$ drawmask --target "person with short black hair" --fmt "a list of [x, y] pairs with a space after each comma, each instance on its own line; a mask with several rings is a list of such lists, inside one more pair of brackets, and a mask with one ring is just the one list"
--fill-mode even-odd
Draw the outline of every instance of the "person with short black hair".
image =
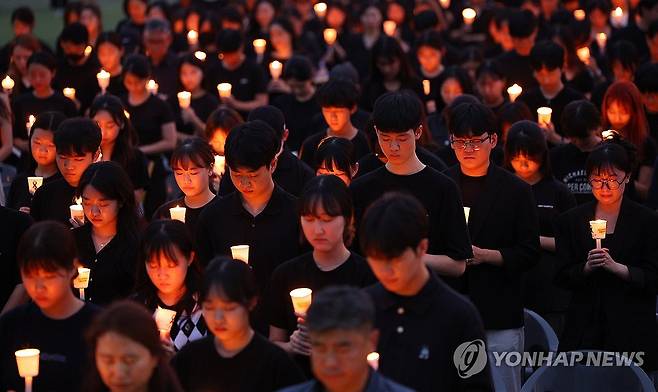
[[505, 71], [506, 79], [508, 85], [519, 84], [524, 90], [537, 86], [537, 82], [533, 75], [533, 70], [531, 65], [530, 56], [531, 49], [534, 45], [538, 29], [537, 25], [538, 23], [537, 19], [531, 11], [527, 10], [513, 10], [508, 15], [508, 23], [513, 49], [503, 53], [495, 59]]
[[109, 86], [107, 88], [107, 93], [120, 97], [125, 95], [127, 92], [123, 82], [123, 67], [122, 60], [125, 52], [121, 38], [116, 32], [102, 32], [98, 38], [95, 49], [97, 58], [101, 68], [110, 74]]
[[[0, 49], [0, 72], [5, 73], [11, 66], [11, 61], [12, 53], [17, 42], [22, 39], [18, 37], [31, 37], [41, 49], [51, 53], [51, 50], [47, 44], [33, 36], [33, 32], [35, 24], [35, 16], [33, 10], [28, 6], [22, 6], [13, 9], [10, 19], [13, 36], [11, 40]], [[13, 79], [17, 82], [16, 78]]]
[[4, 390], [22, 390], [25, 381], [19, 376], [14, 352], [27, 347], [38, 348], [42, 354], [39, 362], [39, 376], [34, 379], [34, 388], [58, 391], [80, 391], [83, 376], [88, 369], [87, 346], [84, 341], [84, 333], [99, 310], [96, 306], [84, 302], [78, 299], [71, 288], [71, 282], [77, 274], [74, 263], [77, 257], [75, 240], [70, 230], [59, 222], [38, 222], [24, 232], [16, 250], [17, 265], [25, 290], [32, 301], [8, 312], [0, 318], [0, 375], [0, 387]]
[[375, 307], [370, 297], [362, 291], [355, 288], [343, 286], [333, 286], [313, 293], [313, 300], [307, 314], [306, 321], [311, 349], [311, 361], [313, 373], [316, 379], [281, 390], [280, 392], [309, 392], [318, 390], [337, 391], [372, 391], [411, 392], [411, 390], [386, 378], [370, 367], [367, 358], [368, 354], [375, 351], [379, 335], [375, 327]]
[[[635, 83], [642, 94], [642, 98], [649, 127], [649, 132], [654, 140], [658, 140], [658, 79], [654, 76], [658, 74], [658, 61], [650, 64], [646, 64], [639, 68], [636, 74]], [[658, 23], [656, 23], [657, 27], [658, 29]], [[656, 35], [658, 38], [658, 31]]]
[[612, 75], [595, 86], [592, 92], [590, 100], [594, 103], [597, 108], [601, 108], [604, 96], [607, 90], [614, 82], [621, 81], [626, 81], [633, 82], [636, 71], [640, 63], [640, 58], [636, 47], [631, 42], [621, 39], [608, 43], [606, 51], [606, 55], [608, 62], [608, 68]]
[[359, 167], [359, 163], [355, 160], [352, 143], [347, 139], [336, 137], [327, 137], [321, 141], [315, 154], [314, 160], [315, 164], [316, 175], [334, 175], [341, 179], [345, 184], [349, 186], [352, 180], [358, 171]]
[[353, 194], [357, 223], [361, 220], [367, 207], [384, 193], [390, 191], [402, 191], [412, 194], [421, 201], [429, 213], [431, 224], [429, 235], [429, 250], [423, 256], [426, 263], [443, 275], [455, 277], [462, 275], [465, 268], [465, 260], [472, 257], [466, 224], [463, 218], [463, 208], [457, 187], [449, 178], [421, 162], [416, 153], [416, 142], [424, 130], [421, 122], [423, 109], [421, 101], [411, 93], [405, 92], [383, 94], [375, 103], [373, 118], [379, 144], [387, 158], [387, 164], [355, 180], [350, 184]]
[[178, 61], [176, 55], [169, 50], [172, 42], [172, 33], [170, 23], [167, 21], [159, 19], [148, 19], [144, 25], [144, 29], [142, 37], [142, 43], [147, 55], [153, 78], [159, 84], [158, 93], [167, 98], [176, 96], [177, 92], [177, 67]]
[[388, 193], [373, 203], [368, 209], [359, 229], [362, 251], [379, 282], [367, 289], [376, 306], [376, 328], [381, 332], [377, 350], [380, 355], [379, 372], [395, 381], [421, 392], [444, 390], [491, 391], [490, 365], [485, 366], [468, 378], [462, 378], [454, 364], [453, 356], [458, 346], [468, 341], [477, 342], [478, 357], [484, 355], [485, 336], [481, 320], [475, 308], [468, 299], [455, 292], [429, 270], [423, 261], [424, 255], [427, 250], [430, 225], [427, 212], [420, 202], [412, 196], [402, 194]]
[[441, 34], [435, 30], [430, 30], [419, 36], [415, 43], [415, 57], [417, 65], [416, 71], [420, 77], [429, 81], [430, 85], [429, 94], [424, 94], [423, 99], [426, 104], [427, 113], [432, 113], [443, 109], [437, 105], [441, 102], [439, 94], [440, 86], [438, 86], [439, 77], [444, 70], [443, 60], [446, 50]]
[[102, 136], [100, 129], [94, 121], [86, 118], [79, 117], [64, 120], [55, 132], [54, 141], [56, 152], [56, 162], [62, 177], [47, 184], [43, 184], [35, 193], [32, 202], [30, 213], [35, 221], [54, 220], [72, 225], [69, 206], [76, 204], [75, 191], [85, 170], [99, 157]]
[[212, 260], [206, 269], [200, 291], [200, 299], [206, 324], [210, 333], [207, 337], [191, 342], [181, 349], [171, 361], [185, 390], [191, 391], [210, 390], [243, 391], [248, 392], [273, 391], [302, 381], [303, 377], [298, 367], [285, 352], [262, 336], [250, 326], [250, 314], [256, 306], [260, 290], [252, 270], [245, 262], [224, 257], [217, 257]]
[[[523, 272], [533, 267], [539, 257], [539, 226], [536, 203], [530, 186], [506, 170], [491, 163], [490, 156], [498, 141], [495, 116], [490, 109], [479, 103], [462, 103], [453, 110], [449, 123], [452, 147], [460, 164], [449, 168], [445, 173], [459, 185], [467, 217], [473, 255], [466, 263], [467, 267], [462, 280], [464, 293], [472, 300], [482, 316], [487, 337], [487, 350], [490, 360], [494, 361], [493, 352], [510, 351], [523, 352], [524, 340], [523, 329], [524, 321], [521, 291], [521, 279]], [[518, 391], [521, 387], [521, 369], [503, 364], [491, 368], [499, 387], [507, 391]]]
[[476, 71], [476, 86], [483, 103], [497, 113], [507, 101], [504, 96], [505, 87], [506, 85], [505, 74], [497, 62], [491, 61], [490, 60], [481, 64]]

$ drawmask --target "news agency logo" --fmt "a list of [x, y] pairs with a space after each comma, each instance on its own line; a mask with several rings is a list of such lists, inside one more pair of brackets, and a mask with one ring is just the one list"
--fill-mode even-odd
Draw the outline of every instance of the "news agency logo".
[[453, 356], [453, 360], [458, 373], [459, 377], [465, 379], [477, 374], [481, 372], [486, 367], [487, 361], [487, 354], [484, 341], [480, 339], [476, 339], [476, 340], [464, 342], [456, 348]]

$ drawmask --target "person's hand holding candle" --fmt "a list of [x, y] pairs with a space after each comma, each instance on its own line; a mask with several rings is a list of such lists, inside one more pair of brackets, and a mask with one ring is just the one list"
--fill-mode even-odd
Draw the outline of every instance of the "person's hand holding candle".
[[84, 210], [82, 204], [82, 197], [75, 197], [75, 204], [70, 205], [70, 217], [69, 222], [75, 227], [79, 227], [84, 225], [85, 219]]
[[290, 345], [291, 351], [297, 354], [301, 355], [310, 356], [311, 346], [306, 327], [304, 323], [304, 319], [300, 317], [298, 320], [298, 327], [293, 333], [290, 338]]

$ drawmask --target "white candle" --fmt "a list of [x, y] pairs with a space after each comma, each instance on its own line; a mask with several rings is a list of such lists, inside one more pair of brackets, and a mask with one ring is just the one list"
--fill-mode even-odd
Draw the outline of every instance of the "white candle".
[[444, 9], [448, 9], [450, 6], [451, 1], [449, 0], [439, 0], [439, 2], [442, 8]]
[[78, 275], [73, 281], [73, 287], [79, 290], [79, 296], [81, 300], [85, 301], [85, 289], [88, 288], [89, 283], [90, 279], [90, 268], [80, 267], [78, 269], [77, 267]]
[[207, 55], [205, 52], [201, 51], [195, 51], [194, 56], [201, 61], [205, 61], [207, 57]]
[[586, 12], [582, 9], [577, 9], [573, 11], [573, 15], [576, 20], [579, 21], [583, 21], [586, 17]]
[[75, 220], [76, 220], [81, 223], [84, 223], [85, 219], [83, 207], [81, 204], [82, 203], [82, 199], [78, 196], [75, 200], [76, 204], [72, 204], [70, 207], [70, 217]]
[[11, 93], [12, 89], [14, 88], [15, 84], [14, 80], [8, 75], [6, 75], [6, 77], [1, 82], [3, 90], [8, 94]]
[[323, 2], [319, 2], [314, 5], [314, 10], [318, 18], [323, 19], [326, 15], [327, 8], [327, 4]]
[[602, 135], [602, 139], [605, 140], [613, 139], [616, 132], [615, 130], [605, 130], [607, 131], [603, 131], [601, 135]]
[[281, 75], [283, 66], [281, 62], [277, 61], [272, 61], [269, 65], [270, 74], [274, 80], [278, 80]]
[[127, 119], [130, 119], [130, 113], [128, 111], [124, 109], [124, 114]]
[[39, 372], [39, 363], [40, 351], [37, 349], [23, 349], [15, 352], [19, 376], [25, 379], [25, 392], [32, 392], [32, 381], [34, 377], [38, 376]]
[[86, 57], [90, 56], [93, 50], [92, 46], [87, 45], [84, 51], [85, 58]]
[[465, 219], [467, 224], [469, 221], [470, 211], [470, 207], [463, 207]]
[[325, 28], [323, 32], [323, 36], [326, 43], [330, 46], [334, 44], [337, 38], [337, 32], [335, 29], [331, 28]]
[[63, 95], [72, 100], [75, 100], [75, 96], [76, 92], [75, 88], [70, 88], [68, 87], [63, 89]]
[[233, 258], [239, 260], [243, 261], [244, 263], [249, 264], [249, 245], [235, 245], [237, 246], [232, 246], [230, 247], [232, 255]]
[[590, 53], [589, 48], [585, 46], [585, 47], [578, 48], [576, 52], [577, 56], [583, 63], [588, 64], [589, 64], [590, 58]]
[[606, 34], [602, 32], [603, 33], [598, 33], [596, 36], [596, 41], [598, 46], [601, 51], [604, 51], [607, 41], [607, 36]]
[[390, 36], [394, 35], [397, 28], [397, 26], [396, 22], [391, 20], [384, 21], [383, 28], [383, 29], [386, 35]]
[[616, 7], [611, 13], [610, 21], [614, 28], [621, 28], [626, 26], [627, 22], [627, 17], [625, 13], [621, 7]]
[[517, 84], [514, 84], [508, 88], [507, 91], [511, 102], [515, 102], [516, 98], [521, 95], [522, 91], [522, 87]]
[[106, 90], [109, 85], [111, 76], [109, 72], [108, 72], [103, 69], [101, 69], [101, 71], [97, 73], [97, 78], [98, 84], [101, 89], [103, 94], [105, 94]]
[[153, 95], [157, 95], [159, 86], [158, 83], [154, 82], [156, 81], [152, 79], [147, 82], [147, 90]]
[[186, 109], [190, 107], [191, 101], [191, 92], [186, 91], [182, 91], [178, 93], [177, 94], [178, 101], [181, 109]]
[[217, 85], [217, 87], [218, 91], [221, 98], [227, 98], [231, 96], [232, 86], [230, 83], [221, 83]]
[[220, 155], [215, 155], [214, 158], [213, 172], [217, 175], [219, 176], [223, 176], [225, 172], [225, 157]]
[[605, 239], [606, 235], [607, 227], [607, 221], [602, 219], [595, 220], [589, 221], [591, 230], [592, 237], [596, 242], [596, 248], [601, 250], [601, 239]]
[[423, 85], [423, 90], [425, 95], [429, 95], [431, 90], [431, 85], [430, 80], [425, 79], [422, 83]]
[[172, 310], [162, 308], [158, 306], [155, 311], [154, 316], [158, 330], [160, 331], [161, 338], [167, 338], [169, 334], [175, 318], [176, 312]]
[[27, 178], [28, 185], [28, 189], [31, 195], [34, 195], [37, 190], [38, 189], [42, 186], [43, 182], [43, 177], [37, 176], [31, 176]]
[[293, 306], [295, 313], [301, 315], [305, 315], [312, 302], [312, 290], [308, 288], [298, 288], [290, 291], [290, 296], [292, 300]]
[[476, 11], [474, 9], [470, 8], [465, 8], [462, 12], [462, 14], [463, 20], [466, 25], [472, 25], [477, 15]]
[[172, 220], [178, 220], [184, 223], [185, 223], [186, 208], [184, 207], [177, 206], [169, 209], [170, 211], [170, 216]]
[[367, 359], [368, 364], [376, 371], [378, 370], [379, 361], [380, 357], [379, 353], [375, 352], [372, 352], [368, 354], [366, 359]]
[[198, 43], [198, 39], [199, 35], [197, 31], [193, 30], [190, 30], [187, 34], [187, 40], [189, 45], [192, 46], [196, 46]]
[[552, 109], [548, 107], [541, 107], [537, 109], [538, 119], [538, 123], [541, 125], [546, 125], [551, 122], [551, 119]]
[[30, 135], [32, 128], [36, 120], [36, 118], [34, 115], [30, 115], [28, 116], [28, 120], [26, 123], [26, 128], [28, 136]]

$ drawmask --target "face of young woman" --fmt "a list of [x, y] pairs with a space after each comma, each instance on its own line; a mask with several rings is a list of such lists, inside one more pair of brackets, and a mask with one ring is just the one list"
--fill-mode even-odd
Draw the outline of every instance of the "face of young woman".
[[39, 128], [37, 128], [32, 131], [31, 144], [31, 148], [32, 156], [39, 165], [43, 166], [47, 166], [55, 163], [56, 155], [53, 132]]
[[220, 294], [219, 290], [213, 288], [202, 305], [203, 315], [209, 330], [220, 342], [230, 341], [240, 337], [250, 328], [249, 319], [249, 310], [241, 304], [236, 302], [230, 301]]
[[382, 76], [385, 80], [393, 80], [397, 78], [400, 72], [400, 60], [396, 58], [392, 59], [382, 58], [378, 58], [376, 61], [376, 65]]
[[101, 145], [110, 145], [115, 142], [120, 132], [120, 128], [113, 118], [110, 113], [104, 110], [101, 110], [95, 114], [93, 118], [98, 124], [101, 129], [102, 134], [102, 138]]
[[630, 121], [631, 115], [630, 111], [623, 105], [616, 101], [611, 101], [606, 109], [606, 115], [609, 122], [612, 128], [616, 130], [620, 130], [624, 128], [628, 123]]
[[274, 24], [270, 26], [270, 39], [271, 43], [274, 48], [288, 48], [292, 46], [292, 38], [288, 32], [278, 24]]
[[321, 206], [318, 206], [314, 214], [301, 216], [301, 224], [304, 235], [315, 251], [328, 252], [343, 244], [346, 222], [344, 216], [332, 216], [327, 214]]
[[55, 307], [62, 302], [67, 295], [71, 295], [71, 283], [75, 272], [74, 270], [68, 271], [64, 269], [58, 269], [54, 271], [47, 271], [41, 268], [28, 271], [21, 271], [21, 276], [23, 285], [29, 296], [39, 308], [46, 311]]
[[122, 56], [122, 52], [115, 46], [110, 43], [106, 42], [98, 46], [97, 51], [97, 56], [102, 68], [106, 70], [112, 70], [116, 69], [120, 62]]
[[463, 90], [461, 85], [457, 80], [453, 78], [448, 78], [450, 79], [445, 80], [441, 86], [440, 91], [441, 96], [446, 105], [450, 105], [456, 98], [463, 94]]
[[125, 336], [115, 332], [107, 332], [98, 338], [95, 353], [96, 366], [103, 382], [111, 392], [136, 392], [146, 390], [149, 381], [158, 361], [145, 346]]
[[434, 72], [440, 68], [441, 64], [441, 52], [434, 48], [426, 45], [420, 47], [417, 51], [416, 55], [422, 69], [427, 72]]
[[212, 170], [198, 166], [189, 160], [186, 164], [180, 165], [180, 164], [173, 168], [176, 182], [185, 195], [189, 197], [196, 196], [204, 192], [208, 189], [209, 179], [212, 174]]
[[115, 226], [117, 222], [119, 211], [119, 204], [117, 200], [111, 199], [99, 191], [91, 185], [87, 185], [84, 189], [82, 195], [82, 203], [84, 212], [86, 217], [95, 228], [103, 228]]
[[516, 157], [512, 158], [510, 162], [514, 170], [518, 177], [526, 181], [534, 178], [540, 169], [540, 163], [539, 163], [531, 157], [524, 155], [517, 155]]
[[28, 72], [27, 67], [27, 63], [29, 58], [33, 53], [33, 51], [29, 49], [22, 46], [15, 46], [12, 52], [11, 60], [13, 64], [14, 64], [21, 75], [27, 75]]
[[142, 0], [129, 0], [127, 6], [128, 14], [134, 23], [139, 24], [144, 24], [147, 10], [147, 6], [146, 1]]
[[185, 257], [175, 244], [172, 250], [175, 256], [175, 260], [168, 258], [166, 254], [162, 253], [154, 256], [146, 262], [146, 270], [149, 277], [152, 282], [157, 289], [159, 293], [167, 295], [179, 293], [185, 288], [185, 280], [188, 268], [192, 261], [192, 255]]
[[[594, 196], [600, 204], [609, 205], [619, 202], [623, 196], [626, 184], [629, 182], [629, 174], [616, 168], [612, 168], [607, 170], [602, 170], [589, 175], [590, 183], [595, 183], [592, 187], [592, 192]], [[597, 187], [597, 183], [602, 185], [601, 187]], [[617, 189], [609, 189], [612, 188], [618, 187]]]
[[180, 80], [182, 85], [186, 91], [193, 91], [197, 89], [201, 84], [203, 77], [203, 71], [199, 68], [195, 66], [188, 63], [184, 63], [181, 67], [180, 72]]
[[124, 77], [124, 85], [130, 94], [141, 94], [146, 91], [146, 86], [148, 81], [140, 78], [130, 73], [126, 73]]
[[31, 64], [28, 68], [28, 79], [33, 88], [37, 91], [41, 91], [45, 90], [49, 88], [54, 74], [51, 70], [44, 66], [40, 64]]
[[224, 147], [227, 136], [227, 132], [220, 128], [216, 128], [213, 132], [211, 137], [208, 142], [212, 148], [215, 153], [224, 156]]

